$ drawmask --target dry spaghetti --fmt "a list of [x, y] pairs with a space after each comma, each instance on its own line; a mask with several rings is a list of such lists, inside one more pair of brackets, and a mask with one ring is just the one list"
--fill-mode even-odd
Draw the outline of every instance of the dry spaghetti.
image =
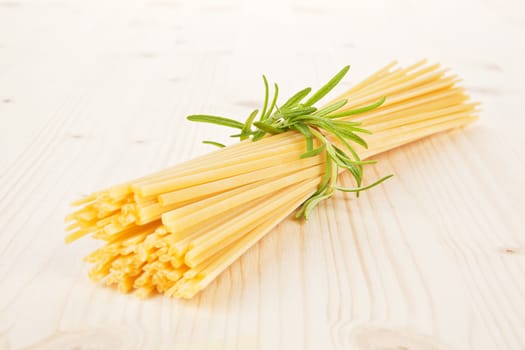
[[[95, 265], [89, 275], [94, 280], [117, 286], [119, 291], [126, 293], [134, 290], [138, 296], [144, 297], [156, 292], [178, 297], [191, 298], [208, 284], [281, 221], [287, 217], [317, 192], [326, 172], [327, 156], [323, 151], [308, 158], [299, 158], [305, 151], [305, 136], [296, 130], [268, 136], [257, 141], [245, 140], [154, 174], [102, 190], [73, 203], [80, 208], [66, 218], [69, 223], [66, 241], [70, 242], [87, 235], [105, 241], [105, 245], [88, 255], [84, 260]], [[384, 102], [376, 108], [340, 119], [361, 123], [359, 127], [368, 130], [372, 133], [364, 135], [368, 148], [355, 145], [358, 159], [366, 159], [374, 155], [436, 133], [466, 125], [477, 118], [477, 104], [470, 101], [463, 88], [458, 85], [459, 79], [436, 64], [430, 65], [423, 61], [403, 69], [392, 63], [381, 69], [334, 100], [346, 99], [346, 103], [334, 112], [339, 114], [372, 104], [384, 97]], [[339, 140], [328, 135], [338, 145]]]

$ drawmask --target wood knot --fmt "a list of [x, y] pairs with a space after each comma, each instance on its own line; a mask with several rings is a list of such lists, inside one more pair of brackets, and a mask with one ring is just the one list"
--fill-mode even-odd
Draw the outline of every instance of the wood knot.
[[501, 91], [498, 89], [490, 87], [482, 86], [471, 86], [467, 88], [469, 88], [469, 91], [482, 94], [489, 95], [501, 95], [502, 91]]
[[448, 350], [452, 349], [431, 336], [418, 333], [403, 329], [395, 329], [372, 326], [356, 326], [351, 332], [352, 349], [361, 350], [373, 350], [377, 349], [394, 350]]
[[157, 54], [152, 52], [140, 52], [135, 55], [138, 57], [148, 59], [156, 58], [157, 56]]
[[13, 1], [2, 1], [4, 2], [0, 2], [0, 6], [2, 7], [13, 8], [22, 6], [23, 5], [19, 2]]
[[501, 248], [500, 251], [503, 254], [514, 255], [523, 253], [523, 249], [519, 247], [503, 247], [505, 248]]
[[486, 70], [493, 71], [501, 72], [502, 70], [501, 66], [495, 63], [488, 63], [484, 65]]
[[213, 5], [211, 6], [210, 6], [202, 8], [202, 11], [206, 12], [219, 13], [223, 13], [232, 11], [234, 8], [233, 6], [223, 5]]
[[303, 6], [294, 6], [293, 9], [293, 11], [299, 13], [299, 14], [314, 15], [321, 15], [325, 13], [326, 12], [323, 8], [319, 7]]
[[27, 350], [37, 349], [42, 350], [65, 349], [76, 349], [80, 350], [97, 349], [130, 349], [137, 339], [133, 330], [124, 329], [113, 327], [107, 327], [101, 328], [87, 329], [71, 331], [57, 332], [26, 348]]

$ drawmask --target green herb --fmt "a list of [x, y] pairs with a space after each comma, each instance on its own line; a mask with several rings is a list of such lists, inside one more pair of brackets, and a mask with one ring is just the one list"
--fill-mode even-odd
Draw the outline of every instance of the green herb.
[[206, 140], [201, 142], [204, 144], [208, 144], [216, 146], [222, 148], [227, 147], [223, 144], [218, 142]]
[[[320, 109], [312, 106], [328, 94], [342, 79], [351, 67], [347, 66], [340, 71], [327, 83], [312, 95], [303, 104], [302, 101], [312, 92], [310, 87], [300, 90], [279, 107], [277, 101], [279, 90], [278, 85], [274, 83], [274, 92], [272, 100], [269, 106], [269, 85], [267, 79], [263, 74], [265, 96], [262, 111], [254, 110], [243, 123], [233, 119], [208, 115], [191, 115], [186, 118], [191, 121], [211, 123], [242, 130], [230, 137], [237, 137], [241, 140], [250, 139], [255, 142], [268, 134], [277, 134], [292, 130], [301, 133], [306, 139], [305, 152], [299, 156], [303, 158], [313, 157], [325, 153], [325, 172], [317, 191], [303, 203], [295, 217], [307, 219], [314, 208], [322, 201], [331, 197], [336, 190], [346, 192], [355, 192], [358, 196], [361, 191], [373, 188], [394, 175], [388, 175], [369, 185], [362, 186], [363, 165], [376, 163], [372, 160], [362, 161], [351, 144], [358, 144], [367, 149], [367, 142], [357, 134], [372, 134], [367, 130], [359, 127], [361, 123], [337, 119], [370, 111], [382, 105], [386, 101], [384, 97], [371, 105], [336, 113], [347, 104], [347, 100], [340, 100]], [[337, 186], [339, 168], [346, 170], [354, 177], [356, 187], [349, 188]], [[328, 134], [339, 140], [343, 148], [339, 147], [329, 139]], [[203, 142], [224, 148], [222, 144], [210, 141]], [[259, 120], [255, 120], [259, 113]], [[318, 147], [314, 148], [317, 142]]]

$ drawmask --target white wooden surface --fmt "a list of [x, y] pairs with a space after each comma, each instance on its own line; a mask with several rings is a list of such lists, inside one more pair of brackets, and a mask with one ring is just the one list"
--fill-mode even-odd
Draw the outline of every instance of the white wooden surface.
[[[59, 0], [0, 0], [0, 349], [525, 349], [525, 107], [525, 8], [523, 0], [365, 1], [279, 1]], [[368, 171], [369, 176], [396, 172], [396, 178], [356, 199], [342, 196], [321, 206], [307, 224], [285, 221], [193, 301], [181, 301], [160, 296], [144, 301], [90, 283], [82, 257], [98, 245], [87, 238], [67, 247], [63, 242], [63, 220], [69, 200], [107, 185], [154, 171], [210, 150], [199, 141], [210, 136], [227, 141], [221, 130], [185, 122], [188, 113], [207, 112], [242, 117], [261, 101], [262, 85], [258, 75], [265, 73], [280, 83], [285, 95], [306, 84], [319, 84], [347, 62], [353, 65], [350, 83], [395, 58], [406, 64], [423, 57], [438, 61], [460, 73], [475, 99], [484, 103], [480, 123], [466, 130], [439, 135], [382, 155], [379, 164]]]

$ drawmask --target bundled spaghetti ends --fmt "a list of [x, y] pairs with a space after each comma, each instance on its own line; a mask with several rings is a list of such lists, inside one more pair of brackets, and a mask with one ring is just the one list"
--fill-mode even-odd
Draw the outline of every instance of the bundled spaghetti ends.
[[[67, 216], [69, 234], [65, 241], [70, 242], [87, 235], [104, 242], [103, 246], [86, 257], [87, 262], [94, 264], [89, 276], [94, 280], [117, 286], [118, 290], [125, 293], [133, 291], [142, 298], [156, 292], [189, 299], [203, 289], [231, 264], [280, 222], [299, 208], [298, 215], [307, 217], [319, 202], [331, 196], [335, 190], [359, 192], [370, 187], [361, 183], [363, 166], [371, 156], [439, 132], [466, 125], [477, 118], [477, 104], [470, 101], [463, 88], [458, 85], [459, 79], [437, 65], [422, 61], [406, 68], [398, 67], [395, 62], [386, 66], [320, 109], [312, 106], [332, 89], [347, 71], [347, 66], [327, 84], [303, 103], [310, 91], [303, 90], [280, 106], [277, 100], [277, 87], [271, 103], [268, 94], [268, 83], [264, 77], [266, 96], [262, 113], [253, 112], [244, 123], [224, 118], [199, 115], [189, 119], [216, 123], [239, 129], [240, 142], [159, 172], [100, 191], [73, 203], [79, 209]], [[337, 174], [344, 170], [351, 173], [355, 183], [354, 188], [342, 188], [337, 183]]]

